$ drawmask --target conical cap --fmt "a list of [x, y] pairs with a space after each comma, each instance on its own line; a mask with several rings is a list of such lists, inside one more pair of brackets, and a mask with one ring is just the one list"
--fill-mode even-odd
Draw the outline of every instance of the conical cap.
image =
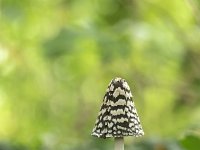
[[94, 130], [93, 128], [92, 135], [94, 136], [103, 138], [114, 137], [134, 136], [138, 137], [144, 135], [144, 134], [134, 103], [132, 100], [132, 94], [129, 86], [125, 80], [121, 78], [114, 78], [109, 84], [104, 97], [102, 107], [101, 105], [100, 111], [96, 120]]

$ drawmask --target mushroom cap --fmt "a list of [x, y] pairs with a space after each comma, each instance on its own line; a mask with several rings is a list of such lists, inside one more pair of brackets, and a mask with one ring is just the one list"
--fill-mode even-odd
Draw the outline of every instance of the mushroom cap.
[[93, 128], [92, 135], [98, 137], [102, 138], [115, 137], [134, 136], [137, 137], [144, 135], [144, 134], [134, 103], [132, 100], [132, 94], [129, 86], [125, 80], [121, 78], [117, 77], [117, 78], [112, 79], [106, 91], [101, 108], [96, 121], [95, 123], [95, 127]]

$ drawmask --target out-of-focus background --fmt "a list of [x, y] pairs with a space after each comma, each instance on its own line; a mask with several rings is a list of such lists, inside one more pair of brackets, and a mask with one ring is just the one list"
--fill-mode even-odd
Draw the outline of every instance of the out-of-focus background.
[[104, 150], [113, 149], [113, 139], [101, 139], [95, 138], [90, 135], [93, 127], [108, 84], [112, 78], [119, 76], [127, 80], [133, 92], [134, 100], [145, 134], [143, 138], [125, 137], [126, 150], [199, 150], [200, 146], [200, 0], [176, 0], [172, 1], [154, 0], [47, 0], [0, 0], [0, 150]]

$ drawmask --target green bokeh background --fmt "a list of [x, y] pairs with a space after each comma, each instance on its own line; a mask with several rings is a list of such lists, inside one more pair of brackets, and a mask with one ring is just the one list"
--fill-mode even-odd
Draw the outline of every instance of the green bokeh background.
[[199, 150], [200, 146], [200, 0], [176, 0], [172, 1], [152, 0], [32, 0], [0, 0], [0, 150], [104, 150], [113, 149], [113, 139], [106, 140], [95, 138], [90, 136], [95, 121], [107, 86], [111, 79], [119, 76], [127, 80], [131, 88], [137, 109], [145, 134], [143, 138], [125, 137], [126, 150]]

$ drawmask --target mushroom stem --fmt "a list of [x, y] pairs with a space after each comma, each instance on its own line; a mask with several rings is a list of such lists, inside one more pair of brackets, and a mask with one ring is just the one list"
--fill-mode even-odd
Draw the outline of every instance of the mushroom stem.
[[117, 137], [113, 140], [115, 141], [115, 149], [113, 150], [124, 150], [124, 138], [122, 137]]

